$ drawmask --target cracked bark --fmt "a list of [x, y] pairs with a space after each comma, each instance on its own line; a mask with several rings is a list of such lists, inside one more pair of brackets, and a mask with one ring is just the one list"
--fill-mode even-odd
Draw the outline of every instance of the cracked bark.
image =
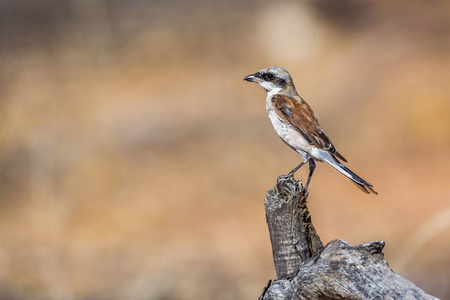
[[353, 246], [342, 240], [337, 239], [330, 242], [324, 247], [312, 223], [306, 200], [308, 196], [303, 189], [301, 181], [286, 177], [280, 176], [274, 189], [269, 190], [264, 200], [266, 215], [272, 247], [273, 257], [277, 276], [277, 280], [270, 280], [259, 298], [260, 300], [285, 299], [438, 299], [427, 294], [408, 280], [391, 270], [382, 252], [385, 243], [381, 240]]

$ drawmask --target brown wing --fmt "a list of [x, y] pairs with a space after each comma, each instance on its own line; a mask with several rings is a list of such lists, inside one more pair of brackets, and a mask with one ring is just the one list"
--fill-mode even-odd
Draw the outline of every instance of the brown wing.
[[328, 137], [320, 127], [318, 119], [308, 104], [301, 98], [298, 100], [288, 96], [282, 95], [274, 95], [272, 98], [273, 105], [277, 114], [292, 125], [299, 131], [309, 144], [321, 149], [328, 151], [334, 156], [346, 162], [348, 161], [340, 154], [336, 150]]

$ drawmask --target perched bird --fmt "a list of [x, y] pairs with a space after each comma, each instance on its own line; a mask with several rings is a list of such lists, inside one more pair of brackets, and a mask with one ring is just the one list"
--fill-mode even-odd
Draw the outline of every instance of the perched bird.
[[372, 185], [358, 176], [339, 161], [347, 162], [347, 160], [336, 150], [331, 141], [321, 128], [317, 117], [308, 104], [298, 95], [292, 79], [290, 75], [285, 69], [277, 67], [269, 67], [271, 68], [260, 69], [257, 73], [246, 76], [243, 80], [257, 83], [267, 92], [266, 103], [266, 107], [268, 115], [276, 132], [284, 142], [303, 157], [303, 161], [286, 176], [292, 176], [300, 167], [309, 162], [309, 175], [305, 187], [306, 191], [316, 166], [314, 161], [326, 162], [348, 178], [360, 189], [364, 192], [377, 194]]

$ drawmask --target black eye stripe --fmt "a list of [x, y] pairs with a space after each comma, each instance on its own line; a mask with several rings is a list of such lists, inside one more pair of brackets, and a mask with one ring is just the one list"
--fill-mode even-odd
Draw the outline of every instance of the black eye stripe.
[[284, 79], [278, 78], [275, 80], [273, 81], [278, 85], [284, 86], [286, 85], [286, 81]]
[[263, 76], [265, 80], [269, 80], [269, 81], [274, 79], [275, 77], [274, 75], [270, 73], [267, 73], [263, 75]]

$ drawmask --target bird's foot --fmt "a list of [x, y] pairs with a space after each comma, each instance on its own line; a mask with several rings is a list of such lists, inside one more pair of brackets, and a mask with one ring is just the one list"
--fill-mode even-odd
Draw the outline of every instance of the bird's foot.
[[294, 172], [291, 172], [285, 175], [280, 175], [277, 180], [285, 180], [294, 179]]
[[306, 196], [307, 198], [309, 194], [308, 190], [308, 186], [307, 184], [304, 188], [303, 186], [303, 192]]
[[296, 190], [298, 185], [298, 184], [297, 180], [292, 176], [294, 175], [292, 172], [286, 175], [282, 175], [277, 178], [276, 188], [279, 194], [280, 193], [284, 193], [288, 191], [292, 192]]

